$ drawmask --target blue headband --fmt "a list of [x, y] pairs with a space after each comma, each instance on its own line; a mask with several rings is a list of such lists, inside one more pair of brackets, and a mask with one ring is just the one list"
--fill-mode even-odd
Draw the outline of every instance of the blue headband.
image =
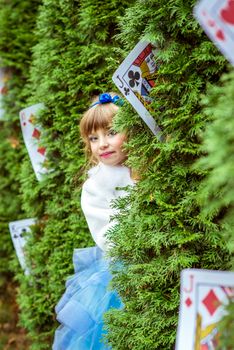
[[117, 105], [122, 106], [124, 102], [122, 98], [121, 98], [117, 95], [115, 95], [112, 99], [112, 96], [108, 93], [103, 93], [99, 95], [99, 101], [96, 102], [90, 106], [90, 108], [98, 104], [113, 103]]

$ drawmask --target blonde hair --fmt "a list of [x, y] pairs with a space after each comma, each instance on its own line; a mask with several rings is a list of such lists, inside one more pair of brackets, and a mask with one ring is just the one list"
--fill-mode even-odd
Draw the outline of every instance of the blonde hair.
[[[84, 114], [80, 122], [80, 133], [83, 140], [85, 144], [85, 152], [91, 163], [96, 163], [95, 159], [93, 159], [90, 145], [89, 136], [92, 132], [96, 132], [99, 129], [108, 129], [112, 125], [112, 121], [119, 108], [118, 106], [113, 103], [101, 103], [93, 106], [88, 109]], [[94, 103], [98, 101], [98, 96], [91, 102]], [[117, 94], [113, 93], [109, 93], [113, 97]]]

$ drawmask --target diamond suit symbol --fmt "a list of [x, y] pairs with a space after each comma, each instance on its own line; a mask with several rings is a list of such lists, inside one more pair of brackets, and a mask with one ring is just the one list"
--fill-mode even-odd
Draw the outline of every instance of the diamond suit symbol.
[[217, 309], [221, 304], [220, 300], [218, 298], [213, 289], [211, 289], [206, 296], [202, 301], [202, 303], [203, 303], [210, 314], [212, 317], [214, 313], [215, 313]]
[[45, 155], [46, 149], [45, 147], [40, 147], [37, 149], [38, 153], [40, 153], [43, 157]]
[[33, 138], [39, 139], [41, 134], [41, 133], [36, 127], [33, 131], [32, 137], [35, 137]]
[[192, 304], [192, 300], [188, 297], [185, 301], [185, 304], [188, 306], [186, 307], [190, 307]]

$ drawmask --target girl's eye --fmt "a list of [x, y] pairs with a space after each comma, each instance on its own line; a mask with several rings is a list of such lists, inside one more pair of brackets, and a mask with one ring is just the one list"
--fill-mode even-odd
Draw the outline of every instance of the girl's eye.
[[90, 142], [94, 142], [97, 141], [98, 137], [96, 136], [90, 135], [88, 138]]
[[111, 129], [108, 131], [108, 135], [110, 136], [113, 136], [117, 134], [117, 132], [115, 130]]

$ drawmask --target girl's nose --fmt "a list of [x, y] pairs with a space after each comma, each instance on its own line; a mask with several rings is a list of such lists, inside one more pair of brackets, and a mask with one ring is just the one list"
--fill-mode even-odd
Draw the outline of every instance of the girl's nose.
[[106, 137], [101, 137], [99, 141], [99, 147], [102, 149], [108, 147], [108, 143]]

